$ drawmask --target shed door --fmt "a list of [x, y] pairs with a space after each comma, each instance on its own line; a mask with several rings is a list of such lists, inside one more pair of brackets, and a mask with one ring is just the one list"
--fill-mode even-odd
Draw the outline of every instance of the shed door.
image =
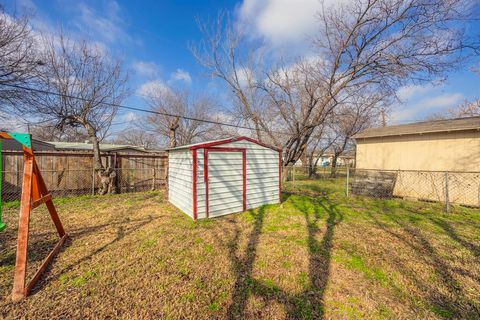
[[205, 169], [207, 179], [206, 202], [207, 217], [214, 217], [237, 212], [245, 211], [245, 174], [244, 174], [246, 162], [245, 157], [245, 150], [231, 149], [223, 148], [221, 152], [218, 148], [205, 149], [207, 171]]

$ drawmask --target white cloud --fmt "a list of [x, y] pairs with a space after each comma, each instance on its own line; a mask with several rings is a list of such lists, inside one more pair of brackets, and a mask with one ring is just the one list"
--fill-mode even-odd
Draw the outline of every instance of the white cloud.
[[420, 94], [425, 94], [433, 90], [435, 86], [429, 85], [407, 85], [409, 86], [404, 86], [400, 88], [397, 92], [397, 94], [398, 98], [402, 101], [404, 101]]
[[245, 67], [241, 68], [240, 68], [236, 71], [240, 86], [246, 87], [250, 82], [251, 84], [255, 79], [255, 75], [253, 71], [249, 68]]
[[23, 9], [30, 10], [28, 11], [34, 12], [38, 9], [37, 8], [35, 4], [32, 0], [17, 0], [18, 6]]
[[170, 81], [182, 81], [189, 85], [191, 84], [192, 80], [190, 73], [186, 71], [181, 69], [177, 69], [176, 71], [171, 74]]
[[451, 93], [425, 99], [419, 102], [419, 104], [422, 104], [424, 108], [439, 108], [441, 109], [453, 107], [457, 105], [462, 102], [465, 98], [462, 93]]
[[133, 68], [136, 73], [141, 76], [151, 77], [152, 78], [158, 77], [160, 68], [156, 63], [152, 62], [139, 61], [135, 61], [133, 64]]
[[122, 116], [122, 120], [126, 122], [132, 122], [140, 119], [140, 117], [137, 113], [131, 112], [127, 112]]
[[136, 90], [136, 94], [141, 96], [148, 97], [156, 97], [159, 93], [164, 94], [172, 91], [169, 86], [173, 86], [173, 82], [180, 81], [190, 85], [192, 81], [191, 77], [189, 73], [181, 69], [177, 69], [176, 71], [171, 74], [170, 79], [166, 82], [160, 79], [155, 79], [144, 83]]
[[10, 131], [18, 131], [25, 132], [27, 131], [27, 127], [26, 123], [15, 116], [10, 115], [0, 110], [0, 132], [1, 130]]
[[153, 80], [145, 83], [140, 86], [136, 91], [137, 94], [141, 96], [148, 97], [156, 96], [160, 92], [170, 91], [169, 90], [168, 86], [166, 86], [164, 82], [160, 80]]
[[[306, 42], [308, 35], [312, 34], [317, 26], [316, 15], [321, 8], [321, 2], [318, 0], [244, 0], [238, 9], [239, 24], [255, 35], [263, 38], [274, 47], [285, 47], [295, 43]], [[327, 7], [340, 1], [330, 0], [323, 1]]]
[[[390, 117], [393, 122], [412, 122], [416, 120], [422, 120], [427, 116], [459, 105], [465, 98], [463, 94], [459, 93], [446, 93], [440, 94], [439, 89], [435, 90], [432, 88], [428, 96], [422, 94], [422, 98], [418, 99], [414, 99], [415, 95], [411, 95], [409, 100], [402, 104], [394, 106], [394, 111]], [[418, 90], [417, 92], [422, 92], [422, 90]]]
[[105, 3], [101, 13], [95, 10], [83, 2], [79, 3], [78, 6], [79, 17], [76, 23], [79, 30], [86, 31], [92, 34], [100, 36], [104, 40], [108, 42], [114, 42], [120, 40], [131, 40], [127, 33], [123, 29], [123, 20], [120, 16], [120, 7], [117, 2], [113, 0], [110, 0]]

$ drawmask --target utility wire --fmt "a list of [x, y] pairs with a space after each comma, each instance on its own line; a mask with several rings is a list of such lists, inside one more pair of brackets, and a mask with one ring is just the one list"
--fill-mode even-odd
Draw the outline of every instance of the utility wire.
[[[218, 125], [225, 126], [253, 131], [256, 131], [257, 129], [248, 126], [244, 126], [212, 120], [198, 118], [158, 111], [143, 109], [142, 108], [110, 103], [106, 102], [102, 102], [102, 104], [123, 109], [165, 116], [171, 117], [180, 118], [187, 120], [195, 121]], [[34, 88], [19, 85], [0, 83], [0, 85], [24, 90], [45, 94], [50, 95], [54, 95], [60, 97], [66, 97], [72, 99], [76, 99], [82, 101], [91, 102], [87, 99], [70, 95], [62, 94], [50, 91]], [[269, 131], [262, 129], [258, 129], [259, 131], [266, 132], [270, 132], [270, 133], [287, 135], [290, 133], [279, 131], [275, 131], [273, 130]], [[35, 123], [24, 122], [24, 124], [31, 125], [38, 125], [52, 120], [46, 120]], [[405, 119], [397, 121], [392, 120], [392, 122], [399, 122], [410, 121]], [[120, 123], [113, 123], [112, 126], [126, 123], [125, 121]], [[418, 122], [420, 120], [414, 120]]]
[[[102, 102], [102, 104], [110, 106], [124, 109], [128, 110], [148, 113], [165, 116], [171, 117], [180, 118], [187, 120], [202, 122], [206, 123], [219, 125], [254, 131], [258, 130], [256, 129], [251, 127], [232, 124], [213, 120], [203, 119], [175, 114], [170, 113], [151, 110], [144, 109], [137, 107], [125, 106], [125, 105]], [[81, 101], [90, 102], [88, 99], [83, 98], [65, 94], [60, 94], [55, 92], [34, 88], [17, 85], [0, 83], [0, 85], [30, 91], [49, 95], [53, 95], [61, 97], [66, 97], [72, 99], [76, 99]], [[282, 134], [286, 134], [288, 133], [277, 131], [269, 131], [272, 133]], [[268, 132], [265, 130], [259, 129], [261, 131]]]

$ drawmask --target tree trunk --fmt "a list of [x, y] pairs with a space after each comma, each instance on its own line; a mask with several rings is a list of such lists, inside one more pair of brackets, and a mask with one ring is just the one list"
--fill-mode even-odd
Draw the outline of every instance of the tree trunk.
[[332, 159], [331, 170], [331, 176], [332, 178], [336, 177], [337, 169], [337, 164], [338, 156], [339, 156], [338, 154], [334, 154]]
[[317, 164], [315, 160], [314, 162], [314, 155], [312, 154], [310, 154], [307, 159], [308, 163], [308, 167], [305, 169], [308, 169], [308, 177], [310, 178], [314, 178], [316, 174], [316, 168], [317, 170], [316, 164]]
[[311, 168], [310, 167], [309, 157], [306, 150], [302, 153], [300, 159], [302, 163], [303, 171], [304, 174], [309, 174]]
[[108, 193], [115, 193], [114, 182], [115, 182], [116, 172], [109, 165], [106, 169], [101, 160], [101, 153], [98, 139], [96, 135], [96, 131], [90, 123], [85, 123], [85, 127], [92, 143], [93, 152], [94, 168], [95, 171], [99, 177], [101, 185], [98, 192], [101, 196]]
[[176, 118], [174, 122], [169, 126], [169, 146], [170, 148], [174, 148], [178, 145], [177, 144], [176, 132], [179, 126], [179, 118]]

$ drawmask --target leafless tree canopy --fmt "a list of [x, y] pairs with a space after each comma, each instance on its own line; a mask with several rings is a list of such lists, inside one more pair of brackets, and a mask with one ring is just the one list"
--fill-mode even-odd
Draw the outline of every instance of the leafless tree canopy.
[[354, 0], [344, 4], [328, 7], [323, 5], [317, 15], [318, 31], [313, 37], [313, 44], [317, 55], [309, 59], [301, 59], [288, 63], [271, 63], [269, 68], [262, 67], [262, 55], [258, 53], [261, 44], [257, 47], [246, 40], [241, 31], [221, 15], [212, 27], [199, 25], [206, 38], [191, 50], [197, 59], [213, 76], [222, 80], [233, 93], [244, 120], [253, 125], [258, 138], [284, 148], [284, 165], [293, 164], [305, 153], [312, 137], [320, 132], [328, 118], [345, 118], [337, 124], [347, 123], [343, 136], [348, 136], [359, 127], [356, 121], [360, 119], [352, 101], [364, 92], [376, 92], [380, 98], [394, 95], [399, 86], [409, 83], [417, 83], [443, 76], [445, 72], [457, 67], [468, 59], [468, 53], [476, 52], [480, 46], [463, 31], [461, 22], [469, 18], [470, 0]]
[[457, 107], [449, 110], [449, 114], [453, 117], [459, 118], [460, 117], [465, 117], [480, 116], [480, 99], [476, 99], [472, 101], [466, 101]]
[[114, 140], [115, 143], [124, 144], [142, 147], [146, 149], [154, 149], [159, 147], [159, 142], [155, 134], [147, 132], [143, 129], [139, 129], [135, 128], [134, 129], [130, 129], [120, 132], [118, 136]]
[[469, 48], [478, 49], [478, 44], [468, 37], [458, 23], [468, 18], [470, 1], [457, 0], [356, 0], [352, 2], [336, 7], [325, 8], [319, 13], [320, 31], [314, 43], [319, 50], [320, 56], [327, 61], [328, 68], [324, 71], [333, 95], [342, 87], [368, 83], [383, 89], [395, 90], [399, 84], [404, 84], [413, 80], [429, 80], [457, 67], [464, 57], [455, 53]]
[[262, 55], [260, 50], [251, 51], [245, 50], [246, 43], [243, 32], [234, 26], [231, 21], [228, 13], [220, 13], [216, 22], [212, 25], [199, 22], [199, 27], [204, 36], [204, 40], [196, 45], [191, 45], [191, 51], [196, 60], [210, 72], [212, 76], [219, 78], [225, 82], [232, 95], [233, 105], [235, 113], [243, 119], [245, 125], [249, 125], [254, 129], [254, 133], [258, 139], [262, 140], [262, 133], [268, 132], [268, 109], [265, 103], [264, 94], [258, 85], [258, 80], [264, 78], [264, 73], [262, 69]]
[[37, 139], [45, 141], [54, 141], [77, 142], [84, 142], [90, 139], [86, 131], [83, 127], [66, 127], [61, 130], [54, 125], [46, 123], [42, 124], [34, 124], [30, 125], [30, 133]]
[[[152, 110], [161, 113], [180, 115], [191, 118], [198, 119], [208, 119], [213, 120], [212, 115], [215, 111], [215, 105], [213, 100], [207, 96], [194, 97], [190, 95], [188, 91], [165, 86], [157, 88], [154, 92], [150, 92], [148, 96], [145, 100]], [[213, 125], [206, 123], [179, 117], [175, 117], [158, 114], [150, 114], [146, 119], [150, 132], [156, 133], [161, 137], [168, 139], [168, 144], [170, 148], [180, 145], [184, 145], [192, 143], [197, 139], [201, 139], [207, 136]]]
[[348, 149], [352, 150], [354, 148], [352, 136], [367, 128], [377, 124], [380, 119], [380, 114], [382, 110], [382, 106], [386, 98], [381, 95], [375, 94], [368, 94], [368, 92], [364, 92], [363, 96], [358, 95], [357, 99], [339, 107], [332, 115], [332, 130], [335, 136], [335, 139], [331, 146], [333, 153], [331, 168], [332, 176], [335, 176], [336, 172], [338, 158]]
[[5, 108], [23, 102], [28, 93], [21, 89], [5, 86], [2, 85], [25, 85], [34, 77], [39, 64], [36, 56], [35, 43], [29, 24], [28, 17], [18, 17], [10, 15], [4, 12], [2, 5], [0, 3], [0, 104]]
[[[65, 128], [83, 128], [93, 145], [95, 167], [102, 179], [110, 175], [110, 168], [105, 168], [101, 161], [99, 143], [104, 137], [110, 127], [112, 120], [117, 113], [118, 109], [117, 105], [123, 101], [127, 94], [126, 83], [127, 78], [122, 69], [122, 62], [111, 57], [101, 48], [86, 41], [75, 41], [68, 39], [63, 34], [58, 37], [44, 38], [44, 49], [41, 53], [41, 59], [44, 64], [37, 75], [38, 86], [43, 90], [54, 94], [37, 93], [28, 103], [18, 107], [19, 111], [36, 119], [47, 120], [63, 133]], [[101, 192], [106, 193], [107, 184], [109, 191], [111, 183], [107, 181]]]

